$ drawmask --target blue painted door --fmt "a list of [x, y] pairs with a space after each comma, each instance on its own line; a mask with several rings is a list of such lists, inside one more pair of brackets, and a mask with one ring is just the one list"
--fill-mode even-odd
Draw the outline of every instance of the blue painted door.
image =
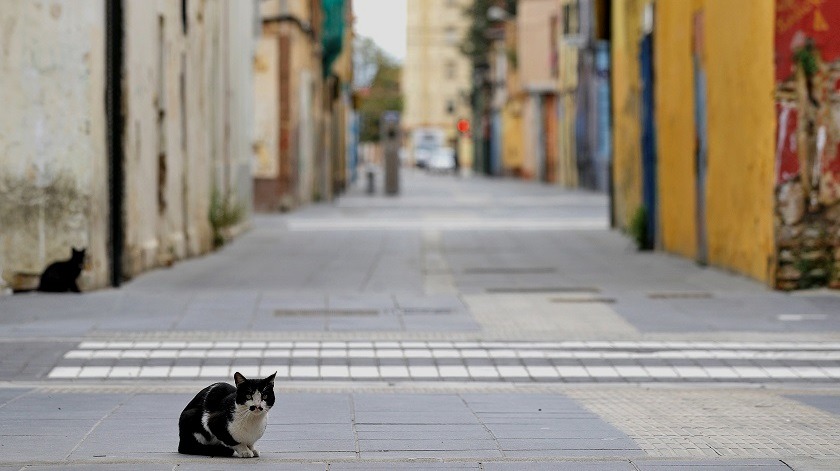
[[647, 219], [647, 238], [643, 248], [651, 249], [655, 246], [657, 229], [657, 174], [656, 141], [654, 112], [655, 100], [654, 93], [653, 34], [646, 34], [642, 40], [640, 46], [640, 66], [642, 90], [641, 111], [641, 143], [642, 165], [642, 201], [646, 211]]

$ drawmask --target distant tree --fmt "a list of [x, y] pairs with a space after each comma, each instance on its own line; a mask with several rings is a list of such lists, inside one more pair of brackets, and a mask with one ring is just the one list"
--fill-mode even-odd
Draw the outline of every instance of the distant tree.
[[463, 11], [469, 20], [469, 26], [461, 43], [461, 52], [470, 59], [474, 68], [486, 66], [488, 62], [488, 55], [490, 46], [490, 42], [487, 38], [486, 33], [491, 24], [491, 20], [488, 17], [488, 11], [490, 7], [495, 5], [501, 7], [510, 15], [515, 16], [517, 8], [517, 0], [473, 0], [472, 4]]
[[378, 142], [380, 138], [379, 123], [382, 113], [386, 111], [403, 111], [403, 102], [400, 84], [402, 67], [400, 63], [391, 57], [380, 48], [369, 38], [360, 38], [355, 45], [354, 69], [357, 74], [356, 93], [360, 100], [358, 111], [360, 119], [360, 142]]

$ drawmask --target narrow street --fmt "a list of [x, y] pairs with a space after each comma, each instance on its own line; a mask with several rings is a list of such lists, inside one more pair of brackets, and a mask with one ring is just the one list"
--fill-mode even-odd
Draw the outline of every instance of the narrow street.
[[[149, 470], [231, 469], [346, 470], [391, 469], [578, 470], [840, 470], [840, 296], [829, 291], [775, 292], [754, 281], [662, 253], [637, 253], [629, 239], [609, 228], [606, 196], [517, 181], [451, 177], [404, 169], [401, 197], [370, 196], [356, 187], [334, 203], [316, 204], [292, 213], [257, 216], [250, 231], [213, 254], [145, 273], [121, 288], [74, 295], [24, 294], [0, 298], [0, 470], [102, 469]], [[231, 381], [235, 371], [254, 377], [277, 373], [277, 399], [255, 461], [177, 455], [177, 415], [197, 391], [214, 381]]]

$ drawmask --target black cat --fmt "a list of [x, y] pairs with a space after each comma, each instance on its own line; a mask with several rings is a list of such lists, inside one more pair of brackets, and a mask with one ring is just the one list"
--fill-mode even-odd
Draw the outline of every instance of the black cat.
[[56, 262], [51, 264], [46, 268], [41, 276], [38, 291], [49, 292], [72, 292], [79, 293], [81, 292], [77, 284], [77, 280], [82, 270], [85, 259], [85, 253], [86, 249], [77, 250], [73, 247], [71, 258], [68, 260]]
[[260, 456], [254, 446], [255, 442], [262, 437], [267, 425], [267, 412], [273, 407], [275, 400], [273, 387], [276, 373], [264, 379], [250, 380], [237, 372], [234, 376], [236, 386], [221, 382], [210, 385], [198, 393], [182, 412], [179, 421], [179, 442], [178, 451], [183, 454], [250, 458]]

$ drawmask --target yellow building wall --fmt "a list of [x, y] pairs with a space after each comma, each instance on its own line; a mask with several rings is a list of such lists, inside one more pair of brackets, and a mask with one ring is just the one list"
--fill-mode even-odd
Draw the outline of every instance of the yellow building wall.
[[774, 249], [773, 232], [774, 203], [773, 196], [775, 112], [774, 93], [774, 2], [705, 0], [706, 33], [705, 39], [708, 86], [708, 135], [709, 139], [707, 204], [708, 250], [710, 263], [730, 268], [764, 281], [770, 281]]
[[656, 74], [655, 91], [655, 113], [657, 138], [659, 210], [661, 242], [663, 249], [691, 258], [697, 257], [696, 198], [696, 180], [695, 161], [696, 143], [694, 95], [693, 34], [694, 14], [702, 4], [702, 0], [661, 0], [656, 4], [654, 65]]
[[[562, 37], [562, 21], [557, 25], [559, 29], [557, 36], [558, 40], [558, 77], [557, 86], [559, 93], [558, 108], [559, 106], [558, 135], [559, 149], [557, 171], [557, 183], [567, 187], [578, 187], [577, 153], [575, 128], [576, 124], [578, 76], [579, 62], [579, 46], [570, 43]], [[577, 0], [562, 0], [563, 6], [574, 4]]]
[[522, 97], [517, 97], [509, 100], [504, 107], [502, 117], [502, 153], [503, 167], [505, 171], [514, 174], [520, 174], [524, 165], [524, 148], [522, 128], [522, 120], [523, 108]]
[[613, 40], [611, 46], [612, 70], [613, 154], [613, 164], [614, 200], [613, 213], [617, 227], [626, 229], [634, 213], [642, 205], [641, 174], [641, 146], [640, 142], [641, 130], [640, 101], [641, 86], [638, 56], [641, 33], [643, 7], [650, 0], [615, 0], [613, 4], [613, 15], [612, 22]]
[[663, 249], [693, 258], [697, 255], [695, 151], [697, 135], [695, 130], [693, 44], [695, 14], [702, 11], [705, 30], [701, 58], [706, 75], [708, 153], [705, 221], [709, 264], [734, 270], [763, 281], [770, 281], [774, 246], [773, 238], [774, 104], [773, 38], [774, 2], [715, 0], [660, 0], [656, 2], [655, 49], [657, 149], [660, 230]]

